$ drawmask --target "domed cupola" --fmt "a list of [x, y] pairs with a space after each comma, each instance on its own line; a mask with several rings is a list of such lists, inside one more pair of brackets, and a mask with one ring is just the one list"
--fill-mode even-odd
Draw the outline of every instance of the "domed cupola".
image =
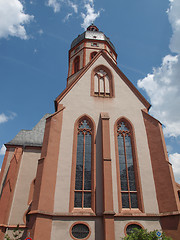
[[104, 50], [107, 54], [116, 63], [117, 56], [114, 45], [112, 43], [108, 37], [102, 32], [93, 24], [91, 24], [84, 33], [83, 33], [73, 40], [72, 45], [71, 43], [71, 48], [69, 51], [69, 64], [68, 77], [67, 81], [69, 85], [74, 79], [77, 75], [79, 71], [85, 67], [100, 50]]

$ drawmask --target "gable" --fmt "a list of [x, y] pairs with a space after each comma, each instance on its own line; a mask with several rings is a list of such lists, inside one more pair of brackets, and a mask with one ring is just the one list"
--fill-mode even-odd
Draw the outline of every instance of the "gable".
[[69, 98], [72, 93], [76, 97], [80, 96], [82, 101], [83, 96], [87, 96], [86, 95], [90, 97], [93, 86], [92, 85], [92, 73], [95, 68], [101, 65], [109, 69], [112, 74], [113, 78], [113, 82], [114, 94], [115, 98], [119, 99], [119, 95], [124, 96], [124, 100], [128, 100], [128, 101], [132, 98], [134, 99], [133, 100], [132, 104], [134, 101], [138, 101], [142, 103], [141, 109], [144, 108], [150, 109], [150, 105], [149, 103], [141, 94], [136, 88], [120, 70], [117, 66], [107, 55], [104, 51], [100, 51], [86, 66], [78, 75], [72, 83], [56, 98], [55, 103], [56, 111], [59, 103], [62, 103], [64, 98]]

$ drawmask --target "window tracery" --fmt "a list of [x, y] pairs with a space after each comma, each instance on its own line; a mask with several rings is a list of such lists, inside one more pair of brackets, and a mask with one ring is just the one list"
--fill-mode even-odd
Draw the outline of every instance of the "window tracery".
[[92, 152], [92, 128], [90, 122], [86, 119], [82, 119], [79, 123], [77, 131], [77, 143], [76, 164], [76, 173], [75, 180], [74, 201], [74, 207], [77, 208], [91, 208], [91, 194], [92, 190], [91, 177], [91, 170], [92, 162], [91, 164]]
[[138, 208], [138, 199], [137, 186], [135, 174], [135, 169], [133, 153], [132, 138], [132, 131], [130, 126], [123, 120], [122, 120], [118, 122], [116, 131], [117, 131], [118, 154], [119, 175], [120, 179], [120, 191], [122, 208], [130, 208], [128, 209]]
[[110, 78], [107, 72], [103, 69], [99, 69], [99, 70], [95, 72], [94, 77], [94, 94], [98, 96], [110, 96]]

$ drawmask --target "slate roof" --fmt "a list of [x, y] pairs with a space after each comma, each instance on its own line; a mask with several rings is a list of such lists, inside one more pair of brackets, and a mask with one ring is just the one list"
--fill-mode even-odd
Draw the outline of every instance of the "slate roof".
[[103, 32], [99, 31], [95, 32], [91, 31], [86, 31], [80, 35], [76, 38], [74, 39], [71, 45], [71, 48], [75, 47], [75, 46], [83, 40], [86, 39], [91, 39], [96, 40], [107, 41], [114, 50], [115, 52], [115, 48], [114, 46], [110, 40]]
[[46, 113], [41, 120], [36, 124], [32, 130], [22, 130], [9, 142], [5, 145], [10, 145], [33, 146], [42, 146], [44, 134], [46, 119], [52, 114]]

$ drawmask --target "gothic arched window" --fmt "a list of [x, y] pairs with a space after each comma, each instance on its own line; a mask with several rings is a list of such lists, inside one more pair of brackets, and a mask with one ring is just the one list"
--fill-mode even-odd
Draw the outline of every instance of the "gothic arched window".
[[112, 75], [109, 69], [104, 66], [98, 66], [94, 71], [92, 77], [93, 78], [92, 81], [93, 88], [92, 89], [92, 95], [96, 96], [107, 97], [112, 97], [113, 95], [113, 82]]
[[121, 119], [117, 122], [116, 126], [117, 150], [117, 161], [118, 183], [119, 200], [120, 204], [119, 205], [120, 209], [126, 208], [127, 209], [133, 209], [137, 208], [142, 209], [142, 204], [140, 200], [139, 184], [138, 179], [137, 160], [135, 157], [135, 150], [132, 127], [130, 123], [125, 119]]
[[[80, 119], [77, 123], [75, 131], [75, 145], [74, 158], [73, 160], [75, 164], [72, 165], [74, 165], [74, 169], [72, 169], [72, 182], [74, 182], [72, 187], [73, 195], [73, 203], [71, 202], [73, 204], [73, 208], [79, 208], [83, 209], [85, 208], [89, 208], [93, 209], [95, 204], [94, 201], [94, 126], [91, 120], [85, 116]], [[72, 207], [70, 207], [71, 209], [72, 211]], [[75, 181], [73, 179], [74, 177]]]
[[91, 53], [90, 56], [90, 60], [94, 58], [94, 56], [98, 53], [95, 51]]
[[80, 69], [80, 58], [78, 55], [74, 60], [73, 64], [74, 62], [73, 67], [73, 73], [75, 73], [79, 71]]

